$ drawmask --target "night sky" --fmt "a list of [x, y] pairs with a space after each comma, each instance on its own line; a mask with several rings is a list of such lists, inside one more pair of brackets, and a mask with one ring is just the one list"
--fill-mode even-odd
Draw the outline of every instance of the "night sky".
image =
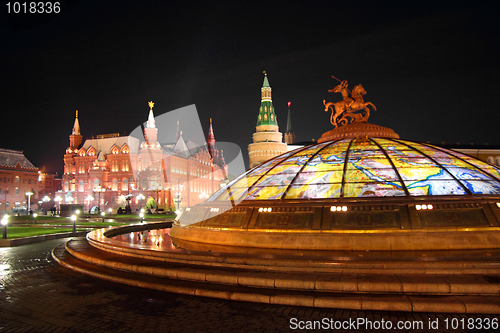
[[[195, 103], [205, 132], [212, 117], [216, 140], [237, 143], [248, 160], [247, 147], [255, 131], [263, 79], [262, 71], [267, 70], [280, 130], [285, 131], [288, 100], [292, 102], [292, 126], [298, 141], [316, 139], [333, 127], [329, 121], [330, 114], [324, 111], [323, 100], [340, 101], [341, 95], [327, 92], [338, 83], [330, 75], [349, 82], [350, 89], [361, 82], [366, 91], [365, 100], [375, 104], [379, 110], [372, 112], [369, 122], [392, 128], [404, 139], [436, 143], [499, 144], [500, 41], [499, 6], [497, 2], [455, 1], [235, 1], [219, 2], [205, 1], [61, 1], [62, 12], [58, 14], [8, 14], [5, 4], [0, 13], [0, 104], [2, 128], [0, 139], [0, 148], [23, 150], [30, 162], [51, 172], [63, 172], [63, 159], [77, 108], [83, 136], [112, 133], [128, 134], [147, 119], [150, 99], [155, 102], [155, 116]], [[189, 128], [181, 128], [188, 140]]]

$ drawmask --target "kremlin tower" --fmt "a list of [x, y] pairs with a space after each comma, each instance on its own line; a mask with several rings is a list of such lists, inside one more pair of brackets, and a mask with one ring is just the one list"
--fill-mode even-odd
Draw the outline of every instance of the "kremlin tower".
[[279, 131], [276, 114], [275, 114], [271, 96], [271, 88], [266, 73], [264, 72], [265, 75], [263, 85], [261, 89], [261, 104], [256, 127], [256, 131], [253, 135], [253, 143], [249, 144], [248, 148], [249, 154], [249, 166], [252, 168], [270, 159], [275, 156], [280, 155], [287, 152], [287, 145], [283, 141], [283, 135]]

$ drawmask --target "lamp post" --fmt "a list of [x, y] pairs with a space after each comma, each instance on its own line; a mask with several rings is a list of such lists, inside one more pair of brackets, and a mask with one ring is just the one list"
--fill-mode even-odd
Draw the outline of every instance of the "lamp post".
[[98, 211], [100, 212], [101, 197], [100, 197], [102, 192], [103, 194], [106, 190], [107, 189], [103, 188], [99, 185], [95, 187], [94, 188], [93, 192], [96, 193], [98, 193]]
[[38, 215], [36, 214], [38, 213], [33, 213], [34, 223], [35, 224], [37, 224], [37, 220], [36, 219]]
[[45, 214], [46, 216], [47, 214], [46, 202], [49, 202], [51, 200], [49, 196], [47, 196], [47, 195], [43, 197], [42, 200], [44, 204], [44, 208]]
[[142, 208], [141, 201], [142, 200], [146, 199], [145, 198], [145, 197], [141, 192], [136, 198], [139, 202], [139, 207]]
[[95, 198], [90, 195], [89, 194], [86, 198], [88, 203], [88, 211], [90, 215], [91, 211], [91, 201], [95, 200], [93, 199]]
[[76, 221], [77, 217], [76, 215], [72, 215], [71, 218], [71, 219], [73, 222], [73, 233], [77, 232], [76, 231]]
[[105, 213], [106, 212], [101, 212], [100, 214], [102, 217], [102, 221], [104, 224]]
[[183, 186], [181, 183], [178, 188], [178, 190], [175, 194], [175, 197], [176, 211], [179, 211], [180, 209], [180, 204], [182, 201], [182, 192]]
[[30, 214], [30, 199], [32, 194], [33, 196], [33, 192], [29, 191], [25, 193], [28, 197], [28, 214]]
[[54, 200], [54, 201], [58, 203], [58, 206], [57, 213], [60, 214], [60, 206], [62, 199], [59, 195], [55, 197]]
[[8, 219], [8, 215], [4, 215], [4, 216], [1, 221], [2, 226], [3, 230], [3, 239], [6, 239], [7, 237], [7, 229]]

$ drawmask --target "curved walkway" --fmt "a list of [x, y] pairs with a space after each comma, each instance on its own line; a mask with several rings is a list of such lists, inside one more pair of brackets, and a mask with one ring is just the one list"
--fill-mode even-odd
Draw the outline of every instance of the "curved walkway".
[[[445, 323], [458, 322], [463, 318], [466, 322], [471, 319], [482, 323], [495, 320], [500, 321], [500, 316], [494, 315], [443, 314], [433, 313], [413, 313], [327, 309], [228, 301], [196, 297], [138, 288], [107, 282], [70, 271], [52, 261], [51, 252], [53, 248], [70, 240], [62, 239], [17, 247], [0, 249], [0, 331], [5, 332], [204, 332], [212, 331], [223, 332], [290, 332], [290, 325], [304, 326], [309, 322], [327, 319], [344, 323], [364, 319], [372, 322], [390, 321], [394, 326], [392, 331], [396, 331], [395, 326], [398, 322], [413, 323], [421, 322], [426, 324], [438, 322], [439, 328], [431, 332], [468, 332], [467, 328], [446, 330]], [[424, 330], [410, 329], [403, 330], [409, 332], [429, 331], [427, 326]], [[364, 326], [360, 326], [358, 332], [371, 331]], [[347, 328], [334, 331], [347, 332]], [[297, 329], [293, 332], [302, 332], [306, 331]]]

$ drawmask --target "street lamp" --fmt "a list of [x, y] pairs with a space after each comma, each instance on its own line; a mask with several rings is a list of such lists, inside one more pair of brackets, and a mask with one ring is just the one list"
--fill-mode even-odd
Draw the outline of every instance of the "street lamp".
[[105, 213], [106, 212], [101, 212], [100, 214], [102, 217], [102, 221], [104, 224]]
[[142, 200], [146, 199], [145, 198], [145, 196], [141, 193], [135, 198], [139, 201], [139, 205], [141, 209], [142, 208], [141, 201]]
[[30, 199], [32, 194], [33, 196], [33, 192], [30, 191], [25, 193], [28, 197], [28, 214], [30, 214]]
[[44, 203], [45, 216], [46, 214], [47, 216], [46, 202], [49, 202], [51, 200], [49, 196], [48, 197], [47, 195], [43, 197], [42, 200]]
[[3, 219], [2, 217], [1, 223], [3, 228], [3, 239], [6, 239], [7, 237], [7, 231], [8, 217], [9, 217], [8, 215], [4, 215]]
[[141, 219], [141, 223], [144, 223], [144, 214], [142, 211], [139, 215], [139, 216]]
[[76, 231], [76, 221], [77, 217], [76, 215], [72, 215], [70, 219], [73, 221], [73, 233], [77, 232]]
[[35, 224], [37, 224], [37, 220], [36, 219], [38, 215], [36, 214], [38, 213], [33, 213], [34, 223]]
[[101, 193], [103, 193], [107, 190], [106, 189], [101, 187], [101, 185], [97, 185], [93, 190], [94, 193], [98, 193], [98, 210], [100, 213], [100, 208], [101, 200], [100, 195], [101, 197]]
[[91, 201], [95, 200], [93, 199], [95, 198], [90, 195], [89, 194], [86, 198], [86, 199], [88, 202], [88, 209], [90, 215], [91, 212]]
[[62, 199], [59, 195], [55, 197], [54, 200], [56, 203], [57, 201], [59, 206], [58, 210], [58, 213], [60, 213], [60, 206]]
[[180, 184], [178, 190], [175, 194], [175, 199], [176, 211], [179, 211], [180, 209], [180, 204], [182, 201], [183, 197], [182, 196], [182, 192], [183, 186], [184, 185]]

